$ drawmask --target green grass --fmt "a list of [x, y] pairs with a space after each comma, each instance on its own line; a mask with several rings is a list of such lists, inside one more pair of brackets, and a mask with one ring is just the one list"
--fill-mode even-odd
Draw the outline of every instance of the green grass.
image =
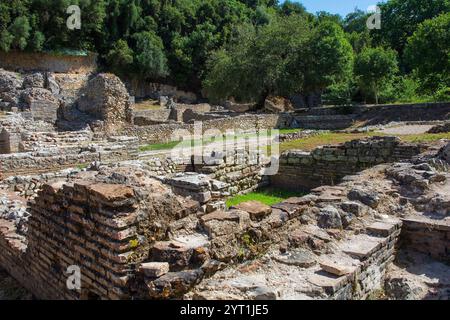
[[[356, 139], [361, 139], [376, 136], [382, 136], [386, 134], [375, 132], [351, 133], [344, 133], [326, 132], [320, 134], [293, 141], [287, 141], [280, 144], [280, 153], [287, 150], [296, 149], [310, 151], [320, 146], [327, 145], [335, 145]], [[202, 140], [186, 140], [180, 145], [180, 141], [174, 141], [166, 143], [154, 144], [146, 145], [139, 148], [140, 152], [159, 150], [166, 150], [171, 149], [177, 146], [182, 147], [188, 147], [193, 146], [194, 142], [203, 142], [203, 146], [214, 142], [214, 137], [206, 137]], [[431, 134], [426, 133], [422, 134], [402, 135], [396, 135], [405, 142], [418, 143], [434, 142], [443, 139], [450, 139], [450, 133]], [[257, 134], [251, 133], [247, 134], [242, 134], [236, 135], [237, 139], [251, 138], [255, 138]], [[300, 131], [300, 129], [280, 129], [280, 134], [292, 133]], [[268, 154], [270, 154], [271, 147], [268, 145]]]
[[295, 129], [279, 129], [279, 133], [281, 134], [285, 134], [296, 133], [300, 131], [302, 131], [302, 129], [298, 129], [299, 128]]
[[[382, 136], [386, 134], [376, 132], [354, 133], [336, 133], [330, 132], [308, 137], [303, 139], [284, 142], [280, 144], [280, 153], [287, 150], [296, 149], [310, 151], [320, 146], [327, 145], [335, 145], [356, 139], [361, 139], [376, 136]], [[397, 135], [403, 142], [418, 143], [434, 142], [443, 139], [450, 139], [450, 133], [431, 134], [427, 133], [421, 134]]]
[[[166, 143], [152, 144], [146, 145], [139, 147], [139, 151], [143, 152], [147, 151], [162, 150], [172, 149], [181, 143], [179, 142], [181, 141], [173, 141], [171, 142]], [[188, 143], [190, 142], [185, 142], [187, 143], [186, 146], [190, 145]]]
[[450, 133], [442, 133], [434, 134], [426, 133], [424, 134], [415, 134], [399, 136], [403, 141], [413, 143], [421, 143], [432, 142], [437, 141], [443, 139], [450, 139]]
[[270, 206], [281, 202], [286, 199], [292, 197], [305, 195], [302, 193], [285, 190], [270, 188], [265, 188], [257, 191], [242, 195], [237, 195], [227, 200], [226, 204], [228, 208], [239, 204], [243, 202], [250, 201], [255, 200], [253, 201], [258, 201]]

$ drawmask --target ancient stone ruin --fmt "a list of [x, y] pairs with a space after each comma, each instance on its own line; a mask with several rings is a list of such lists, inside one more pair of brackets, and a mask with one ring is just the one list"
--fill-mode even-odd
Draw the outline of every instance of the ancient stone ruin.
[[[190, 103], [176, 98], [176, 89], [171, 97], [155, 93], [162, 107], [141, 110], [137, 108], [125, 84], [116, 76], [109, 74], [81, 74], [38, 72], [21, 73], [1, 70], [0, 79], [0, 266], [36, 299], [392, 299], [448, 299], [450, 286], [450, 143], [446, 139], [428, 143], [404, 142], [394, 135], [382, 134], [331, 145], [324, 144], [311, 150], [289, 149], [276, 156], [252, 148], [253, 134], [275, 129], [309, 129], [276, 135], [276, 141], [284, 142], [320, 136], [321, 130], [346, 130], [359, 132], [391, 127], [384, 121], [413, 125], [437, 126], [431, 132], [445, 131], [450, 104], [409, 106], [408, 112], [403, 112], [401, 106], [361, 107], [348, 111], [324, 108], [296, 111], [285, 101], [270, 96], [264, 112], [252, 111], [252, 106], [237, 106], [233, 101], [220, 106]], [[268, 187], [297, 191], [298, 195], [269, 206], [254, 200], [227, 207], [225, 201], [237, 195]], [[210, 143], [191, 152], [146, 148], [158, 144], [177, 142], [174, 136], [184, 138], [188, 150], [196, 140], [196, 131]], [[229, 148], [222, 149], [224, 142], [215, 140], [228, 130], [238, 131]], [[81, 286], [76, 288], [66, 285], [73, 271], [80, 270]], [[365, 128], [352, 128], [354, 122], [364, 122]], [[275, 164], [276, 172], [267, 174]]]

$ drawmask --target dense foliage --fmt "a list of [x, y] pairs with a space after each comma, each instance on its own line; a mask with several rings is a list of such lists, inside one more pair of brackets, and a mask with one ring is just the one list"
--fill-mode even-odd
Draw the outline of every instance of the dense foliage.
[[[203, 89], [208, 96], [217, 99], [233, 97], [240, 100], [261, 100], [268, 94], [290, 95], [296, 93], [322, 92], [328, 103], [343, 103], [360, 100], [375, 102], [448, 99], [449, 85], [449, 22], [450, 0], [389, 0], [379, 5], [382, 11], [382, 30], [367, 30], [366, 23], [369, 14], [358, 9], [344, 17], [323, 12], [311, 14], [298, 2], [271, 0], [6, 0], [0, 2], [0, 51], [15, 50], [65, 52], [69, 50], [98, 52], [102, 67], [124, 77], [166, 82], [199, 92]], [[81, 29], [69, 30], [66, 26], [68, 6], [75, 4], [81, 8]], [[389, 69], [376, 71], [380, 63], [388, 63]]]

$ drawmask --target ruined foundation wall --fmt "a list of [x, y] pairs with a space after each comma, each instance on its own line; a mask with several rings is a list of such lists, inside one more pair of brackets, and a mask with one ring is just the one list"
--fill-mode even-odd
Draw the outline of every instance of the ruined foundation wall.
[[126, 160], [134, 158], [135, 154], [134, 150], [119, 149], [119, 150], [96, 152], [88, 152], [61, 154], [57, 153], [53, 155], [45, 153], [42, 154], [33, 152], [0, 155], [0, 159], [1, 163], [0, 168], [0, 173], [3, 178], [15, 175], [36, 174], [44, 172], [55, 171], [82, 165], [86, 165], [95, 161], [99, 161], [108, 162]]
[[[282, 115], [272, 114], [266, 114], [262, 115], [247, 115], [202, 121], [202, 127], [203, 133], [208, 130], [218, 130], [224, 134], [228, 130], [253, 131], [263, 129], [283, 128], [286, 127], [290, 120], [289, 116], [281, 114]], [[194, 124], [168, 123], [170, 124], [161, 124], [145, 126], [139, 126], [129, 127], [123, 130], [120, 134], [138, 137], [141, 143], [163, 143], [172, 141], [176, 132], [182, 133], [187, 132], [194, 134]]]
[[422, 152], [421, 146], [400, 143], [399, 139], [392, 137], [380, 137], [364, 141], [356, 140], [337, 146], [327, 146], [318, 148], [310, 152], [304, 152], [296, 150], [287, 151], [280, 156], [280, 168], [278, 174], [272, 177], [272, 184], [277, 187], [301, 189], [306, 191], [322, 185], [334, 185], [340, 182], [342, 178], [348, 175], [352, 175], [369, 167], [379, 164], [392, 162], [410, 158]]
[[[386, 275], [387, 268], [390, 263], [394, 261], [395, 257], [401, 230], [402, 223], [396, 223], [387, 233], [381, 234], [371, 233], [372, 239], [378, 242], [371, 252], [366, 256], [353, 256], [360, 260], [361, 264], [356, 270], [342, 279], [337, 283], [335, 287], [331, 286], [324, 289], [330, 293], [332, 299], [343, 300], [354, 300], [367, 299], [370, 295], [383, 288]], [[350, 257], [353, 254], [349, 253]]]
[[306, 112], [297, 114], [294, 117], [301, 128], [308, 129], [337, 130], [348, 128], [356, 121], [363, 122], [367, 125], [385, 124], [390, 122], [403, 121], [428, 121], [450, 119], [450, 103], [424, 103], [422, 104], [381, 105], [371, 106], [356, 106], [334, 107], [314, 108], [310, 109]]
[[416, 218], [411, 217], [403, 219], [403, 223], [401, 244], [409, 249], [415, 250], [422, 253], [426, 254], [435, 259], [449, 263], [450, 263], [450, 226], [438, 220], [429, 220], [422, 218]]

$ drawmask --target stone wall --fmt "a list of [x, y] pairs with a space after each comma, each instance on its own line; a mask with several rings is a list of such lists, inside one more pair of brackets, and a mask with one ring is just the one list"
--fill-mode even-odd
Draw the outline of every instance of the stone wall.
[[368, 230], [369, 235], [358, 235], [353, 237], [341, 247], [348, 255], [360, 261], [360, 265], [340, 280], [334, 282], [329, 279], [329, 284], [324, 287], [329, 294], [331, 299], [342, 300], [355, 300], [366, 299], [378, 290], [382, 289], [386, 275], [388, 265], [394, 261], [400, 235], [402, 223], [398, 222], [392, 223], [375, 222]]
[[78, 166], [87, 165], [95, 161], [110, 162], [132, 159], [135, 155], [135, 150], [131, 149], [122, 148], [114, 150], [105, 150], [92, 152], [88, 151], [76, 153], [67, 153], [62, 150], [62, 152], [51, 153], [45, 152], [30, 152], [0, 155], [1, 166], [0, 169], [0, 175], [4, 178], [15, 175], [35, 174], [52, 171], [55, 171]]
[[172, 111], [169, 109], [161, 109], [159, 110], [145, 110], [133, 111], [133, 124], [137, 126], [144, 126], [168, 122]]
[[387, 163], [397, 161], [404, 159], [408, 159], [424, 150], [422, 146], [401, 143], [399, 139], [394, 137], [375, 137], [367, 140], [355, 140], [336, 146], [328, 146], [320, 147], [310, 152], [305, 152], [298, 150], [292, 150], [284, 152], [280, 157], [280, 166], [278, 174], [270, 178], [272, 183], [276, 187], [292, 189], [309, 190], [321, 185], [334, 185], [340, 182], [343, 177], [354, 174], [365, 169], [378, 164]]
[[426, 217], [408, 217], [403, 219], [403, 225], [401, 237], [402, 245], [410, 249], [418, 251], [428, 255], [433, 258], [445, 262], [450, 263], [450, 224], [444, 220], [428, 219]]
[[[27, 289], [39, 299], [126, 299], [131, 297], [133, 288], [130, 283], [136, 271], [136, 264], [147, 258], [151, 244], [165, 237], [169, 223], [193, 213], [197, 207], [196, 203], [182, 199], [172, 194], [168, 188], [147, 176], [127, 174], [121, 177], [131, 180], [124, 184], [113, 183], [120, 171], [116, 169], [114, 175], [110, 170], [104, 177], [102, 181], [90, 179], [96, 174], [85, 173], [72, 182], [60, 182], [45, 185], [31, 204], [31, 216], [28, 221], [28, 228], [26, 236], [19, 235], [13, 222], [0, 218], [0, 264]], [[69, 266], [78, 266], [81, 272], [81, 290], [69, 290], [66, 285]]]
[[124, 80], [131, 95], [136, 97], [138, 99], [149, 98], [158, 99], [162, 96], [172, 97], [175, 101], [182, 103], [196, 103], [197, 97], [194, 93], [181, 90], [174, 86], [157, 83], [154, 83], [136, 80]]
[[203, 113], [210, 112], [211, 110], [211, 105], [205, 103], [203, 104], [176, 104], [174, 108], [171, 109], [170, 119], [173, 120], [180, 122], [187, 122], [191, 119], [186, 115], [185, 117], [185, 113], [188, 111], [193, 111], [197, 113]]
[[21, 141], [21, 137], [19, 133], [13, 131], [9, 131], [5, 128], [1, 130], [0, 135], [0, 154], [6, 154], [15, 152], [19, 152], [19, 145]]
[[0, 190], [6, 190], [14, 192], [20, 196], [25, 198], [29, 198], [34, 197], [44, 184], [55, 182], [56, 180], [63, 181], [68, 179], [72, 176], [77, 174], [82, 170], [79, 168], [73, 168], [54, 172], [50, 172], [37, 175], [19, 176], [11, 176], [7, 178], [0, 181]]
[[201, 173], [208, 174], [213, 178], [226, 184], [226, 187], [222, 188], [222, 192], [226, 192], [226, 195], [235, 195], [241, 193], [247, 193], [261, 187], [267, 186], [269, 183], [269, 176], [262, 176], [262, 169], [269, 164], [270, 160], [262, 155], [254, 153], [250, 153], [244, 147], [230, 152], [213, 165], [203, 165], [195, 169]]
[[301, 128], [308, 129], [337, 130], [350, 127], [354, 122], [363, 123], [367, 126], [399, 121], [429, 121], [450, 119], [450, 103], [426, 103], [422, 104], [381, 105], [331, 107], [315, 108], [301, 112], [297, 112], [294, 116], [295, 120]]
[[0, 68], [16, 71], [44, 71], [60, 73], [77, 73], [82, 74], [93, 73], [97, 69], [96, 58], [97, 58], [96, 54], [90, 54], [86, 56], [54, 55], [46, 53], [34, 53], [18, 51], [12, 52], [0, 52]]
[[[208, 130], [218, 130], [224, 134], [227, 130], [234, 130], [243, 132], [248, 131], [253, 131], [263, 129], [284, 128], [289, 126], [290, 120], [289, 116], [282, 114], [247, 114], [242, 116], [219, 118], [221, 119], [207, 120], [202, 122], [202, 127], [203, 133]], [[128, 127], [122, 130], [119, 134], [138, 137], [141, 143], [162, 143], [169, 142], [174, 140], [174, 133], [178, 131], [185, 130], [193, 135], [194, 131], [194, 124], [166, 123], [168, 124], [163, 124], [144, 126], [140, 126]]]

